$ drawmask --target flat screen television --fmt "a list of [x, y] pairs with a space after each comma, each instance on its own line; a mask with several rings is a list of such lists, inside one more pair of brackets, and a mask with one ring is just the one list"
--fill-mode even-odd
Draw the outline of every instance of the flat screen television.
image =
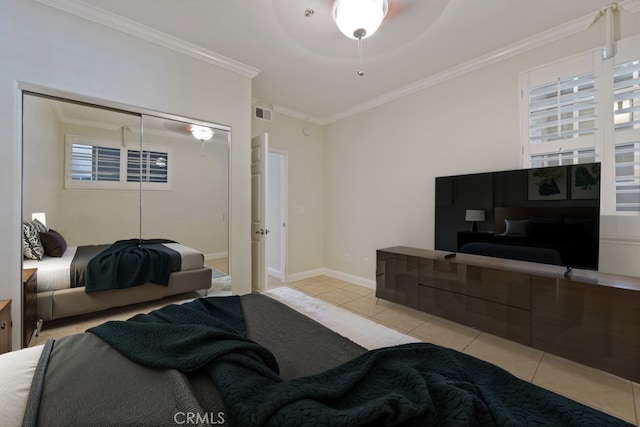
[[465, 253], [594, 270], [598, 270], [600, 198], [600, 162], [572, 165], [437, 177], [435, 181], [435, 250]]

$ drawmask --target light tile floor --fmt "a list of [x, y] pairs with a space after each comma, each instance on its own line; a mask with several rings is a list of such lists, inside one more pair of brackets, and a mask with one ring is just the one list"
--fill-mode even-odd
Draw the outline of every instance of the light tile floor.
[[376, 300], [373, 290], [325, 276], [317, 276], [286, 284], [295, 289], [348, 310], [423, 341], [455, 349], [474, 356], [499, 366], [520, 378], [640, 426], [640, 385], [619, 377], [516, 343], [431, 315], [383, 300]]
[[[376, 300], [373, 290], [326, 276], [318, 276], [285, 284], [274, 278], [269, 277], [269, 287], [287, 286], [324, 301], [426, 342], [430, 342], [464, 352], [499, 366], [520, 378], [640, 426], [640, 385], [602, 371], [595, 369], [449, 321], [383, 300]], [[106, 312], [53, 322], [46, 322], [40, 335], [33, 340], [31, 345], [41, 344], [48, 338], [56, 338], [84, 331], [107, 320], [124, 320], [138, 313], [149, 312], [171, 302], [177, 303], [194, 298], [197, 294], [188, 294], [165, 300], [110, 310]]]

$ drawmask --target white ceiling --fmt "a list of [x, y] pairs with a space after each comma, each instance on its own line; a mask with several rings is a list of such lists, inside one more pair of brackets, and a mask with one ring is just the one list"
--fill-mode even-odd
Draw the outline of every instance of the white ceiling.
[[[534, 37], [576, 20], [581, 21], [581, 29], [585, 29], [600, 9], [610, 4], [608, 0], [389, 0], [389, 12], [378, 32], [363, 42], [364, 60], [360, 65], [357, 54], [357, 41], [346, 38], [339, 32], [331, 16], [332, 0], [75, 0], [76, 6], [80, 5], [94, 17], [104, 15], [102, 22], [114, 22], [121, 18], [125, 26], [176, 38], [171, 40], [197, 47], [246, 65], [249, 74], [259, 71], [253, 79], [252, 95], [259, 102], [320, 123], [334, 120], [413, 87], [418, 83], [481, 57], [492, 58], [507, 55], [515, 44]], [[49, 4], [74, 2], [72, 0], [38, 0]], [[308, 19], [304, 11], [310, 7], [316, 12]], [[360, 67], [366, 72], [362, 78], [355, 73]]]

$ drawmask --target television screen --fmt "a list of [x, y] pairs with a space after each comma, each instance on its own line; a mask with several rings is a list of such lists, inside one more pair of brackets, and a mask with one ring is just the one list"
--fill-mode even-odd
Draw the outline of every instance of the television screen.
[[567, 267], [598, 270], [600, 195], [600, 162], [572, 165], [502, 171], [464, 175], [437, 177], [435, 183], [435, 249], [449, 251], [559, 265]]

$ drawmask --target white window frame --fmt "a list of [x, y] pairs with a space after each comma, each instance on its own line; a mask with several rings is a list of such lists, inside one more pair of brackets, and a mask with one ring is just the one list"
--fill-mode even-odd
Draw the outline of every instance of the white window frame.
[[[69, 134], [65, 136], [65, 167], [64, 188], [68, 190], [122, 190], [139, 191], [141, 188], [145, 190], [162, 190], [166, 191], [171, 190], [173, 163], [174, 159], [172, 155], [171, 147], [151, 144], [145, 144], [142, 151], [148, 151], [166, 153], [167, 157], [167, 183], [147, 182], [127, 182], [127, 159], [129, 150], [140, 151], [140, 146], [124, 145], [119, 141], [86, 136]], [[75, 144], [106, 147], [107, 148], [118, 148], [120, 151], [120, 166], [119, 181], [77, 180], [72, 179], [72, 145]]]
[[[595, 160], [601, 162], [601, 212], [606, 215], [637, 216], [640, 212], [616, 211], [615, 145], [627, 142], [640, 142], [640, 128], [615, 132], [613, 112], [614, 98], [613, 70], [615, 66], [640, 58], [640, 35], [617, 41], [617, 53], [613, 59], [603, 60], [601, 48], [573, 56], [548, 64], [521, 72], [519, 76], [520, 94], [520, 108], [522, 167], [527, 168], [532, 166], [531, 157], [537, 155], [559, 153], [571, 151], [576, 152], [587, 149], [595, 149]], [[595, 115], [596, 132], [590, 137], [552, 141], [535, 144], [530, 144], [529, 107], [529, 88], [564, 77], [585, 73], [594, 70], [596, 98]]]

